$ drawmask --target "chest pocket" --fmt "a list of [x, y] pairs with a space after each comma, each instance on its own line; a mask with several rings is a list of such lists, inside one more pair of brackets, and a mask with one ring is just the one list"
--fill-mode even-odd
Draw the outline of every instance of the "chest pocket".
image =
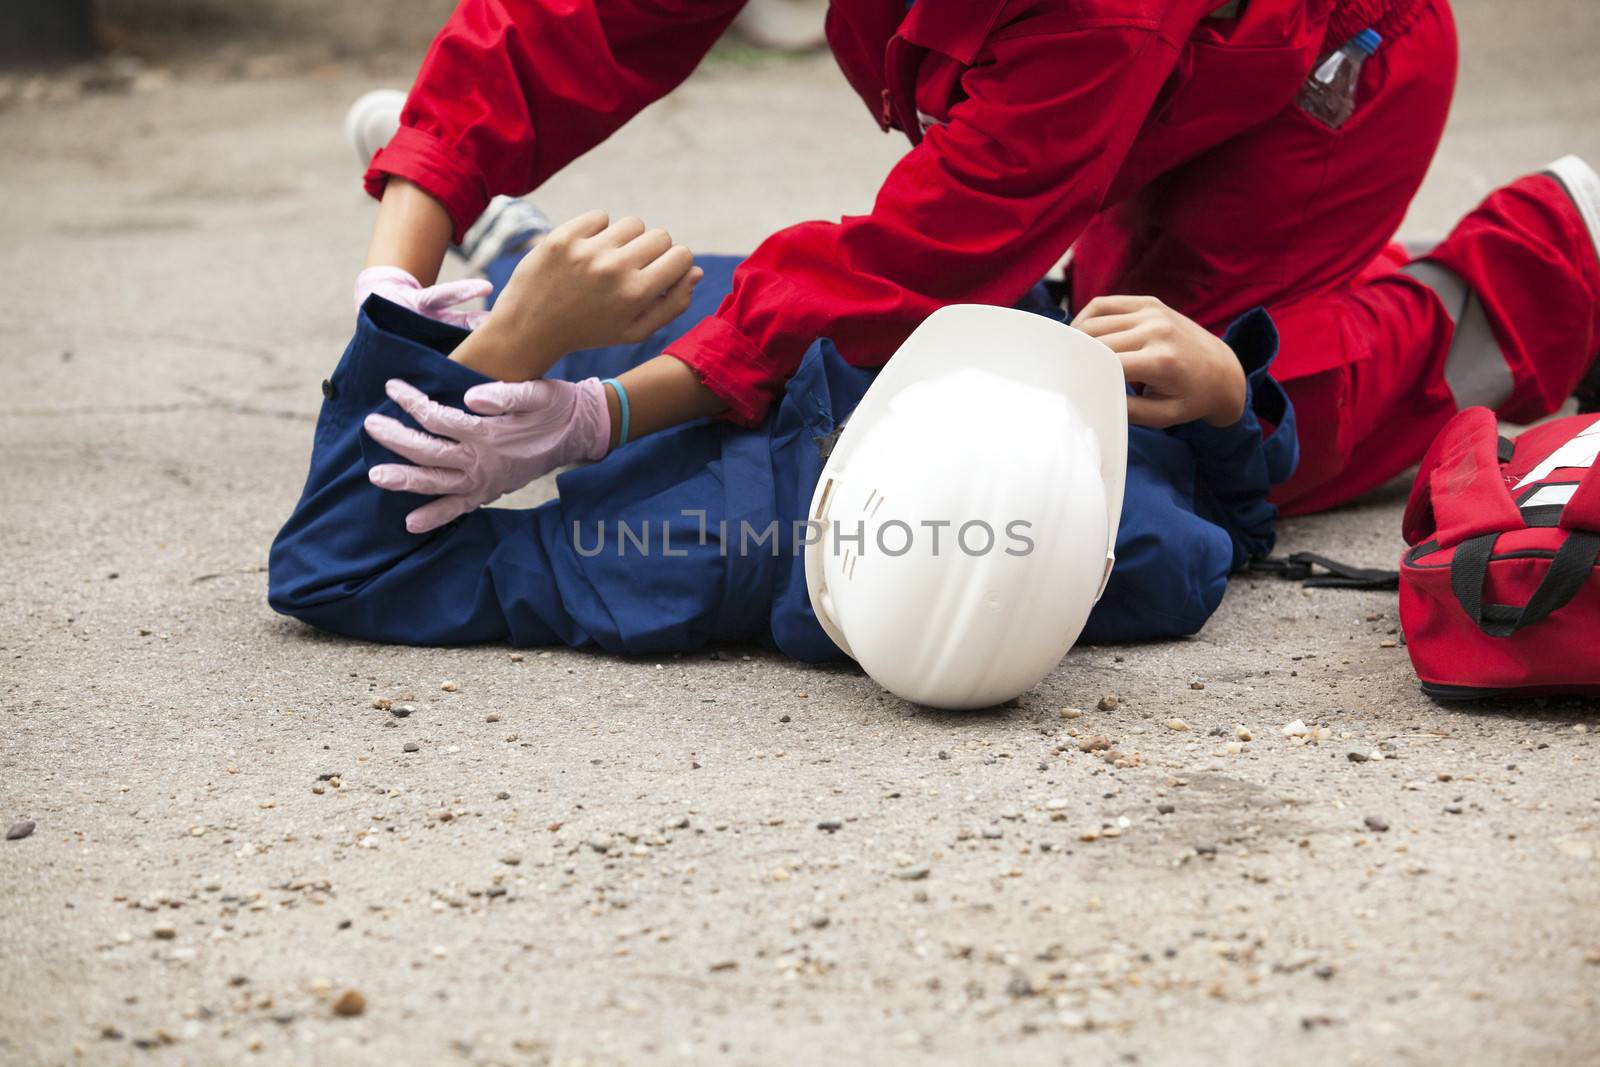
[[1198, 150], [1214, 145], [1275, 115], [1293, 100], [1321, 47], [1330, 0], [1287, 3], [1283, 0], [1247, 0], [1238, 20], [1204, 19], [1183, 48], [1175, 70], [1163, 91], [1155, 122]]

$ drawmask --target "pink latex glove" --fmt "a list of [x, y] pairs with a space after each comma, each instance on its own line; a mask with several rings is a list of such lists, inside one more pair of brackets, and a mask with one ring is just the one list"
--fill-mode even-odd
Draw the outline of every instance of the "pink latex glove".
[[394, 303], [440, 322], [470, 330], [482, 323], [490, 312], [483, 310], [457, 310], [457, 305], [489, 295], [494, 285], [485, 279], [467, 279], [425, 287], [409, 272], [394, 266], [378, 266], [365, 268], [357, 277], [354, 290], [355, 304], [358, 310], [369, 296], [375, 294]]
[[406, 526], [411, 533], [425, 533], [525, 485], [562, 465], [603, 458], [609, 448], [611, 424], [602, 383], [594, 377], [574, 383], [555, 380], [486, 383], [467, 390], [464, 399], [471, 412], [437, 403], [406, 382], [394, 378], [385, 383], [388, 396], [431, 434], [418, 431], [388, 416], [375, 413], [367, 416], [363, 427], [374, 440], [415, 464], [379, 464], [369, 470], [369, 481], [383, 489], [433, 495], [439, 498], [407, 514]]

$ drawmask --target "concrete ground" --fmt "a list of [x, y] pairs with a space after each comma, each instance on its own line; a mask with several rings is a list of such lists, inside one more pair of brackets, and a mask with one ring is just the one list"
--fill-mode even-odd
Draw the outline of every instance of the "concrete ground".
[[[295, 64], [291, 58], [234, 72], [201, 65], [81, 97], [53, 82], [9, 85], [0, 114], [0, 443], [0, 823], [36, 822], [31, 837], [0, 843], [0, 1061], [7, 1063], [1100, 1063], [1593, 1063], [1600, 1051], [1597, 707], [1572, 701], [1444, 709], [1420, 697], [1397, 635], [1395, 598], [1242, 579], [1202, 635], [1187, 642], [1075, 651], [1018, 709], [939, 715], [901, 704], [852, 669], [806, 669], [750, 648], [635, 662], [587, 653], [381, 647], [327, 637], [270, 613], [264, 601], [266, 547], [301, 487], [319, 386], [352, 327], [347, 295], [371, 221], [338, 120], [356, 92], [390, 79], [383, 68]], [[863, 210], [900, 144], [879, 134], [825, 58], [751, 63], [721, 59], [541, 194], [552, 215], [600, 205], [662, 222], [698, 250], [744, 250], [784, 223]], [[1486, 190], [1567, 150], [1600, 158], [1600, 33], [1590, 0], [1461, 2], [1465, 71], [1453, 124], [1406, 232], [1438, 235]], [[1284, 544], [1380, 565], [1396, 558], [1402, 485], [1356, 507], [1284, 525]], [[1098, 736], [1114, 742], [1120, 762], [1079, 748]], [[1322, 734], [1309, 744], [1283, 736], [1292, 719]], [[373, 705], [377, 697], [417, 708], [404, 720]]]

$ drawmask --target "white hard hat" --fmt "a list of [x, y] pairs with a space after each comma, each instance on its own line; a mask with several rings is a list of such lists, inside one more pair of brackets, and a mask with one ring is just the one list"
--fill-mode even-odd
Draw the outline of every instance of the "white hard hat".
[[1063, 323], [1029, 312], [983, 305], [953, 305], [929, 315], [890, 360], [858, 405], [824, 466], [811, 503], [805, 562], [811, 606], [828, 636], [882, 686], [907, 700], [942, 708], [990, 707], [1029, 690], [1053, 669], [1077, 639], [1110, 574], [1123, 495], [1127, 452], [1126, 393], [1120, 363], [1105, 345]]

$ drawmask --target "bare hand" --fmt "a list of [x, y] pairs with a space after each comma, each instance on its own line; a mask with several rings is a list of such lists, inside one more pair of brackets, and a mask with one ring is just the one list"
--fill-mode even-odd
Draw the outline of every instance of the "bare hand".
[[694, 287], [703, 275], [688, 247], [674, 244], [666, 230], [648, 230], [640, 219], [630, 216], [611, 222], [603, 211], [591, 211], [557, 227], [521, 261], [485, 323], [455, 354], [462, 363], [505, 381], [537, 378], [568, 352], [601, 345], [641, 342], [687, 309]]
[[1106, 296], [1093, 299], [1077, 316], [1071, 325], [1098, 339], [1119, 356], [1127, 382], [1144, 387], [1139, 395], [1128, 397], [1130, 423], [1161, 428], [1201, 419], [1215, 426], [1229, 426], [1244, 415], [1245, 376], [1235, 352], [1219, 338], [1155, 298], [1146, 296]]

